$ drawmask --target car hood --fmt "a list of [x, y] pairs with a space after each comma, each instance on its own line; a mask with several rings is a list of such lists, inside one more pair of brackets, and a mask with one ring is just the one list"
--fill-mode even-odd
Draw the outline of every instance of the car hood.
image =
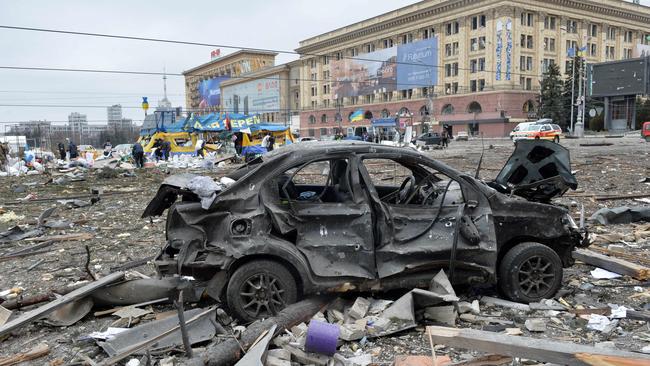
[[517, 142], [515, 150], [494, 181], [488, 184], [502, 193], [508, 193], [520, 196], [531, 201], [547, 202], [554, 198], [562, 195], [569, 189], [576, 189], [578, 184], [576, 179], [571, 170], [569, 151], [561, 145], [545, 140], [523, 140]]
[[188, 189], [190, 182], [198, 175], [185, 173], [170, 176], [163, 181], [160, 186], [157, 193], [147, 206], [142, 214], [142, 218], [153, 216], [159, 216], [175, 202], [180, 194], [185, 201], [199, 201], [198, 195]]

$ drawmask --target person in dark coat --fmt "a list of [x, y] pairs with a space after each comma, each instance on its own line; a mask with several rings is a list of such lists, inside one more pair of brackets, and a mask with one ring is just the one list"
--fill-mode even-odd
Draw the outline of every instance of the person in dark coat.
[[163, 141], [162, 146], [162, 158], [166, 161], [168, 161], [170, 155], [171, 149], [171, 142], [169, 141]]
[[60, 157], [61, 160], [65, 160], [66, 156], [65, 145], [61, 142], [59, 142], [57, 146]]
[[132, 156], [134, 160], [136, 168], [143, 168], [144, 166], [144, 151], [142, 146], [140, 143], [136, 142], [132, 147]]
[[155, 155], [156, 161], [158, 161], [162, 158], [163, 152], [163, 143], [162, 139], [156, 139], [153, 145], [152, 144], [152, 149], [155, 149]]
[[70, 159], [74, 159], [79, 157], [78, 152], [76, 144], [70, 140], [69, 139], [68, 147], [68, 151]]

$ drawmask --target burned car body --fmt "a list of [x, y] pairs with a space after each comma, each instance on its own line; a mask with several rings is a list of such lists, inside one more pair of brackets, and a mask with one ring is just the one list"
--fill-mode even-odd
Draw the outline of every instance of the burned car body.
[[[213, 298], [226, 301], [233, 312], [241, 318], [250, 319], [271, 314], [305, 294], [326, 291], [369, 290], [424, 287], [439, 269], [446, 269], [453, 283], [498, 283], [509, 298], [520, 301], [533, 301], [552, 296], [562, 283], [562, 267], [572, 265], [570, 251], [586, 242], [566, 209], [549, 203], [551, 198], [575, 186], [566, 150], [559, 145], [525, 141], [520, 144], [497, 181], [487, 184], [413, 150], [360, 142], [338, 142], [288, 146], [263, 156], [236, 171], [220, 182], [211, 197], [196, 189], [198, 177], [189, 175], [169, 177], [142, 216], [160, 215], [169, 207], [166, 229], [167, 243], [155, 261], [160, 273], [190, 275], [206, 283], [207, 293]], [[536, 146], [546, 146], [542, 158]], [[526, 188], [521, 190], [515, 181]]]

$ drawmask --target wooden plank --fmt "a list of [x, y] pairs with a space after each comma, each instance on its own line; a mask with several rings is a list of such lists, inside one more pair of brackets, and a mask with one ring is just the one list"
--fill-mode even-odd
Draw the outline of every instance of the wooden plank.
[[[434, 326], [427, 326], [427, 333], [431, 335], [435, 344], [442, 344], [451, 347], [525, 358], [543, 362], [548, 362], [561, 365], [578, 366], [592, 366], [598, 364], [594, 362], [605, 360], [602, 356], [606, 356], [610, 366], [638, 366], [650, 364], [650, 356], [631, 352], [600, 348], [567, 342], [508, 335], [472, 329], [462, 329]], [[584, 355], [590, 355], [591, 358], [585, 358]]]
[[46, 355], [50, 352], [49, 346], [43, 343], [36, 346], [29, 351], [23, 353], [19, 353], [13, 356], [2, 358], [0, 358], [0, 366], [5, 366], [16, 365], [20, 363], [37, 359]]
[[45, 305], [31, 311], [30, 311], [0, 327], [0, 337], [1, 337], [21, 327], [26, 324], [39, 319], [68, 303], [80, 299], [98, 289], [124, 278], [125, 272], [117, 272], [108, 275], [96, 281], [92, 282], [61, 297], [52, 301]]
[[650, 279], [650, 268], [639, 265], [620, 258], [610, 257], [593, 251], [582, 249], [577, 249], [572, 254], [574, 259], [579, 260], [587, 264], [602, 268], [615, 273], [632, 277], [638, 280], [643, 281]]

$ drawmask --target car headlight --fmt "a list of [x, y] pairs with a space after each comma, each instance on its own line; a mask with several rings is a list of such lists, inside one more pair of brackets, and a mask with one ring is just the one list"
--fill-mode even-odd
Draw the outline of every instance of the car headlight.
[[567, 213], [564, 217], [563, 222], [572, 228], [576, 229], [580, 229], [579, 228], [575, 221], [570, 214]]

